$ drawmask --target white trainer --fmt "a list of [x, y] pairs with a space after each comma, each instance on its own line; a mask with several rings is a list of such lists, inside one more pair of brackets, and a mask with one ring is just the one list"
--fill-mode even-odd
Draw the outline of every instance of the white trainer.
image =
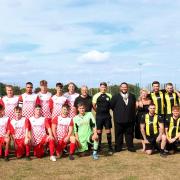
[[56, 157], [54, 156], [50, 156], [50, 160], [54, 162], [56, 161]]

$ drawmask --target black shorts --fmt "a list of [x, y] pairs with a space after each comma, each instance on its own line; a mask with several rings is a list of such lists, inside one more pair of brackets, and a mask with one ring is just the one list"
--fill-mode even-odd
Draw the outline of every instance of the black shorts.
[[157, 144], [156, 142], [157, 136], [150, 136], [148, 137], [147, 135], [147, 139], [149, 143], [145, 144], [145, 150], [152, 150], [156, 149], [158, 145]]
[[176, 151], [178, 146], [180, 146], [180, 141], [178, 140], [177, 140], [173, 143], [168, 143], [166, 144], [167, 150], [172, 151], [170, 150], [175, 150]]
[[103, 128], [104, 126], [105, 128], [106, 129], [111, 129], [112, 127], [111, 116], [109, 115], [105, 116], [101, 116], [99, 115], [97, 116], [96, 117], [96, 122], [97, 130], [102, 130]]

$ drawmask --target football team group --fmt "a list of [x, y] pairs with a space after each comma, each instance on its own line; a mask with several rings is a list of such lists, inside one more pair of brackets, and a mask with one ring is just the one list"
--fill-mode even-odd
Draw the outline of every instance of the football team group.
[[[141, 89], [139, 98], [136, 100], [135, 95], [129, 92], [128, 85], [125, 81], [119, 85], [119, 92], [113, 96], [107, 92], [107, 82], [100, 83], [99, 92], [92, 97], [88, 94], [88, 86], [81, 86], [81, 93], [76, 93], [75, 84], [71, 82], [68, 85], [68, 92], [63, 93], [63, 83], [56, 83], [56, 94], [52, 95], [48, 90], [48, 84], [45, 79], [40, 82], [40, 90], [37, 94], [33, 92], [33, 85], [30, 81], [26, 83], [25, 92], [21, 96], [14, 95], [13, 86], [6, 84], [6, 96], [0, 98], [0, 158], [4, 158], [5, 162], [10, 160], [9, 151], [13, 150], [15, 155], [18, 159], [24, 157], [28, 160], [31, 160], [32, 152], [35, 157], [40, 158], [50, 153], [50, 160], [55, 161], [63, 156], [63, 154], [68, 154], [70, 160], [74, 160], [75, 153], [81, 157], [92, 152], [92, 158], [95, 160], [99, 159], [99, 152], [103, 150], [102, 139], [103, 127], [107, 137], [108, 151], [108, 155], [113, 155], [114, 152], [121, 152], [124, 148], [123, 143], [125, 135], [127, 150], [131, 152], [136, 152], [133, 141], [134, 138], [141, 140], [142, 144], [142, 152], [146, 153], [150, 155], [154, 152], [159, 152], [161, 157], [166, 157], [171, 154], [176, 152], [180, 143], [180, 109], [179, 105], [180, 93], [174, 90], [172, 83], [167, 83], [165, 89], [160, 90], [160, 84], [157, 80], [152, 83], [153, 92], [149, 92], [145, 89]], [[111, 131], [112, 127], [111, 110], [113, 113], [115, 140], [115, 145], [113, 148]]]

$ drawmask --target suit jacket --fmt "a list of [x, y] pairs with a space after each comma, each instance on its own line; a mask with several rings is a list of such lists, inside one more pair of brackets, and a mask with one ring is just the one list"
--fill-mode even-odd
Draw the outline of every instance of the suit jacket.
[[126, 105], [124, 101], [122, 96], [121, 96], [119, 92], [118, 94], [114, 95], [111, 100], [111, 109], [113, 110], [114, 122], [117, 123], [125, 123], [134, 122], [135, 120], [135, 116], [136, 100], [135, 95], [131, 93], [129, 93], [128, 100], [128, 104]]

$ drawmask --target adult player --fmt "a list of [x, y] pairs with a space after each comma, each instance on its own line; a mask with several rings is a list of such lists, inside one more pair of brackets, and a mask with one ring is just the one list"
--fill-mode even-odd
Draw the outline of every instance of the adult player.
[[100, 92], [99, 92], [93, 96], [92, 103], [93, 103], [93, 107], [96, 113], [96, 118], [97, 130], [99, 141], [99, 145], [98, 149], [101, 150], [102, 132], [104, 126], [105, 128], [106, 134], [109, 148], [108, 151], [108, 152], [111, 156], [113, 154], [112, 141], [111, 131], [112, 125], [110, 112], [111, 104], [110, 106], [110, 101], [112, 97], [112, 95], [108, 93], [107, 92], [107, 83], [105, 82], [101, 82], [100, 85]]
[[81, 103], [79, 104], [78, 105], [78, 112], [80, 113], [73, 118], [74, 126], [74, 131], [78, 146], [78, 152], [84, 152], [88, 150], [89, 150], [88, 145], [91, 144], [93, 145], [93, 153], [92, 155], [94, 160], [97, 160], [98, 158], [97, 149], [98, 151], [98, 137], [97, 133], [96, 124], [93, 114], [90, 112], [85, 112], [85, 105]]
[[[161, 156], [165, 156], [168, 154], [164, 151], [166, 144], [166, 136], [164, 133], [164, 122], [162, 117], [156, 114], [155, 113], [156, 109], [155, 104], [150, 104], [149, 107], [149, 112], [146, 114], [142, 116], [140, 124], [141, 128], [141, 132], [144, 140], [145, 146], [145, 152], [150, 155], [152, 154], [155, 149], [160, 149], [160, 154]], [[160, 148], [158, 147], [158, 143], [160, 143]]]
[[10, 132], [8, 128], [9, 126], [10, 119], [6, 116], [4, 114], [4, 108], [1, 104], [0, 106], [0, 156], [2, 159], [2, 148], [4, 148], [4, 160], [7, 161], [9, 160], [9, 156], [8, 158], [9, 152], [9, 148], [10, 140], [9, 136]]
[[72, 82], [71, 81], [68, 85], [68, 92], [64, 93], [64, 95], [67, 99], [70, 106], [70, 110], [69, 115], [72, 119], [76, 114], [77, 112], [76, 113], [76, 108], [74, 106], [75, 99], [79, 96], [79, 94], [75, 92], [75, 84]]
[[[31, 125], [32, 143], [33, 148], [34, 152], [34, 156], [38, 157], [39, 158], [43, 157], [45, 152], [44, 151], [44, 150], [48, 143], [49, 146], [50, 154], [50, 160], [52, 161], [56, 161], [56, 159], [54, 155], [55, 147], [54, 137], [53, 137], [51, 129], [48, 118], [42, 117], [41, 112], [41, 105], [36, 105], [35, 108], [34, 116], [30, 117], [29, 120]], [[48, 131], [48, 136], [47, 134]]]
[[48, 93], [48, 84], [46, 80], [41, 80], [40, 83], [40, 92], [38, 94], [39, 100], [40, 98], [40, 103], [42, 107], [42, 116], [46, 117], [47, 118], [51, 118], [51, 113], [49, 105], [49, 101], [52, 95], [49, 91]]
[[1, 101], [0, 104], [2, 104], [4, 106], [5, 110], [5, 116], [9, 117], [11, 120], [14, 116], [14, 109], [18, 104], [18, 96], [14, 95], [13, 88], [13, 86], [11, 85], [6, 85], [5, 89], [6, 91], [6, 96], [3, 97], [0, 101]]
[[19, 96], [19, 106], [23, 107], [22, 108], [22, 115], [27, 118], [29, 118], [33, 116], [34, 114], [35, 106], [38, 104], [40, 104], [40, 100], [37, 94], [33, 93], [33, 84], [31, 82], [27, 82], [26, 85], [26, 92]]
[[62, 105], [67, 104], [68, 104], [68, 101], [66, 97], [64, 96], [63, 95], [63, 84], [59, 82], [57, 83], [56, 84], [56, 94], [51, 97], [49, 101], [49, 104], [50, 110], [52, 114], [52, 119], [53, 119], [61, 114], [62, 106]]
[[177, 146], [179, 146], [180, 144], [180, 107], [178, 106], [173, 106], [172, 109], [172, 115], [168, 116], [166, 119], [165, 127], [167, 140], [167, 151], [168, 149], [170, 153], [174, 154], [177, 150]]
[[165, 111], [165, 115], [167, 120], [172, 114], [172, 107], [175, 106], [179, 105], [179, 100], [178, 96], [176, 92], [174, 92], [173, 84], [171, 83], [167, 83], [166, 86], [166, 91], [164, 93], [164, 97]]
[[30, 160], [30, 142], [31, 138], [30, 133], [30, 124], [28, 119], [24, 117], [22, 117], [22, 108], [18, 106], [17, 105], [14, 109], [14, 112], [15, 116], [10, 122], [9, 129], [14, 141], [15, 153], [15, 154], [17, 158], [21, 158], [25, 155], [27, 160]]
[[62, 154], [64, 149], [66, 148], [68, 144], [70, 145], [69, 152], [69, 158], [70, 160], [74, 160], [74, 158], [73, 153], [74, 155], [76, 145], [75, 144], [75, 138], [73, 135], [73, 122], [72, 118], [68, 117], [69, 111], [69, 105], [67, 104], [65, 104], [62, 106], [61, 115], [56, 117], [52, 120], [52, 131], [55, 139], [56, 145], [56, 153], [57, 157], [61, 157]]

